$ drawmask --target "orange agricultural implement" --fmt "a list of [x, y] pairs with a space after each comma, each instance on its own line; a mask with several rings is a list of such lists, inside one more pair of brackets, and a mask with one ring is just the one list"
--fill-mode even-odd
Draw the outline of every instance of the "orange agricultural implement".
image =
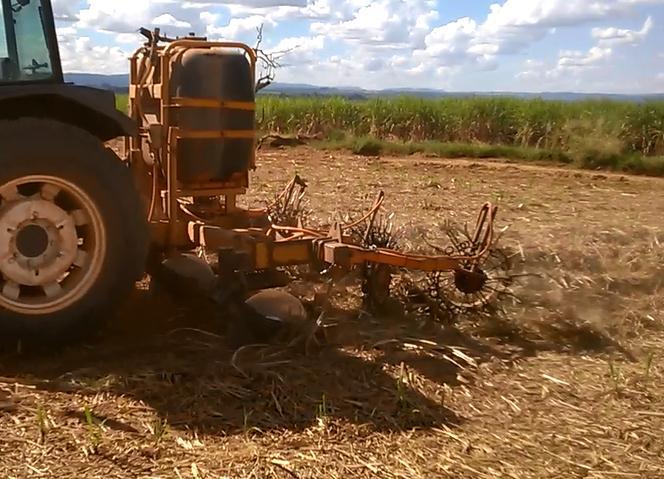
[[[203, 39], [178, 39], [159, 43], [159, 34], [155, 31], [131, 59], [130, 109], [132, 118], [140, 125], [139, 131], [126, 142], [130, 163], [144, 167], [138, 178], [150, 186], [149, 217], [159, 261], [172, 254], [200, 247], [209, 253], [219, 253], [218, 262], [234, 264], [236, 270], [254, 274], [258, 272], [270, 273], [281, 267], [314, 264], [348, 271], [369, 264], [432, 273], [444, 271], [452, 273], [456, 287], [465, 294], [473, 295], [482, 292], [488, 278], [480, 268], [493, 248], [496, 207], [488, 203], [482, 206], [475, 229], [465, 247], [456, 253], [428, 256], [397, 251], [369, 241], [384, 199], [382, 191], [368, 213], [357, 221], [335, 225], [324, 231], [298, 224], [296, 215], [307, 185], [297, 176], [271, 206], [259, 210], [243, 209], [237, 205], [237, 197], [247, 192], [249, 185], [249, 171], [255, 167], [256, 133], [254, 129], [256, 53], [244, 44], [207, 41]], [[387, 277], [381, 286], [384, 296], [390, 283]], [[278, 212], [294, 212], [289, 219]], [[226, 154], [225, 148], [238, 156]], [[185, 167], [188, 174], [180, 175]]]
[[[54, 341], [68, 339], [99, 324], [146, 272], [156, 278], [178, 258], [190, 258], [193, 251], [212, 259], [200, 266], [216, 276], [205, 283], [209, 294], [219, 298], [219, 291], [240, 291], [234, 299], [245, 299], [251, 292], [284, 284], [286, 266], [308, 265], [320, 271], [363, 272], [364, 290], [370, 306], [381, 306], [389, 296], [392, 273], [398, 270], [420, 271], [428, 275], [430, 296], [440, 299], [447, 290], [463, 297], [450, 303], [461, 309], [489, 303], [501, 278], [488, 273], [487, 262], [494, 253], [496, 206], [482, 205], [475, 229], [463, 241], [450, 234], [451, 246], [430, 256], [399, 251], [379, 214], [385, 196], [381, 193], [367, 214], [357, 220], [337, 223], [323, 230], [303, 224], [299, 213], [307, 185], [296, 176], [271, 205], [256, 209], [242, 207], [238, 201], [250, 188], [250, 172], [256, 168], [256, 107], [258, 50], [237, 42], [214, 42], [191, 36], [173, 40], [141, 28], [147, 40], [130, 58], [129, 116], [115, 110], [113, 93], [64, 83], [50, 0], [0, 1], [6, 57], [0, 57], [0, 231], [0, 335], [17, 335], [21, 338]], [[104, 146], [107, 140], [124, 138], [125, 152], [123, 158]]]

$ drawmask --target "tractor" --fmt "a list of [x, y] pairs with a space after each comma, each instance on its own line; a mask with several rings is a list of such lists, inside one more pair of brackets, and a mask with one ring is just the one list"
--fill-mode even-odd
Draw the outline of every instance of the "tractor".
[[[96, 330], [146, 274], [157, 276], [167, 270], [182, 275], [183, 268], [164, 268], [181, 260], [210, 271], [212, 280], [198, 284], [202, 293], [222, 303], [230, 298], [249, 298], [252, 293], [285, 284], [283, 269], [307, 264], [318, 271], [363, 269], [373, 303], [380, 303], [388, 296], [392, 271], [396, 269], [416, 270], [435, 276], [446, 275], [458, 293], [483, 303], [490, 279], [482, 267], [494, 248], [496, 207], [488, 202], [482, 206], [476, 227], [465, 241], [435, 256], [403, 253], [380, 241], [377, 216], [383, 202], [383, 193], [364, 217], [323, 230], [305, 226], [296, 213], [307, 185], [296, 176], [271, 205], [253, 209], [241, 207], [237, 199], [248, 191], [251, 171], [256, 168], [256, 50], [242, 43], [210, 41], [200, 37], [167, 38], [158, 31], [141, 30], [146, 39], [129, 59], [129, 102], [127, 114], [116, 109], [114, 92], [64, 83], [51, 0], [0, 0], [0, 335], [30, 341], [65, 341], [83, 331]], [[115, 152], [106, 145], [113, 139], [124, 140], [124, 154]]]

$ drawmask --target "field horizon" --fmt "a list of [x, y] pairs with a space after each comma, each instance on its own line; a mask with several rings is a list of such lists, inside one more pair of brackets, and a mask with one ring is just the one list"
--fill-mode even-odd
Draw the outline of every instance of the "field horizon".
[[[303, 96], [287, 97], [264, 95], [257, 98], [257, 128], [260, 134], [277, 134], [317, 139], [311, 144], [320, 148], [351, 151], [359, 155], [377, 156], [384, 154], [410, 155], [416, 152], [442, 158], [499, 158], [547, 164], [563, 164], [589, 169], [618, 171], [655, 176], [664, 176], [664, 100], [633, 102], [593, 99], [572, 102], [531, 98], [482, 97], [470, 98], [421, 98], [409, 95], [361, 99], [330, 96], [320, 97]], [[118, 110], [127, 112], [127, 95], [116, 95]]]
[[[508, 97], [528, 99], [539, 99], [559, 101], [582, 101], [591, 99], [636, 102], [655, 100], [664, 100], [664, 91], [641, 93], [607, 92], [596, 91], [588, 92], [561, 90], [523, 91], [516, 90], [512, 91], [500, 90], [470, 91], [427, 88], [393, 88], [369, 89], [348, 85], [343, 86], [317, 85], [305, 83], [293, 83], [276, 81], [260, 92], [259, 96], [318, 97], [340, 97], [352, 99], [386, 98], [406, 95], [420, 98], [433, 99], [439, 98]], [[128, 93], [129, 74], [115, 74], [111, 75], [87, 73], [65, 73], [65, 80], [79, 85], [112, 90], [117, 93], [124, 94]]]

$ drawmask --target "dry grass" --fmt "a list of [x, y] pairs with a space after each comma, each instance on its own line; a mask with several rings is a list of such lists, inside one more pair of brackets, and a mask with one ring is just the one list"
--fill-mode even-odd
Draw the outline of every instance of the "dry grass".
[[[254, 181], [254, 201], [266, 199], [296, 172], [310, 181], [309, 205], [317, 214], [311, 221], [327, 222], [335, 212], [360, 213], [383, 188], [407, 246], [423, 249], [422, 236], [439, 237], [446, 218], [469, 221], [485, 199], [500, 204], [499, 227], [510, 226], [503, 242], [514, 251], [518, 267], [538, 276], [525, 278], [516, 292], [521, 302], [506, 304], [506, 314], [492, 318], [467, 318], [450, 328], [418, 316], [373, 318], [358, 314], [356, 290], [340, 291], [335, 298], [333, 346], [314, 351], [248, 348], [235, 355], [224, 343], [221, 322], [204, 310], [182, 309], [164, 299], [153, 299], [141, 288], [104, 337], [68, 351], [44, 357], [0, 355], [0, 477], [155, 478], [316, 478], [323, 477], [410, 478], [658, 478], [664, 476], [664, 368], [660, 351], [664, 350], [664, 250], [662, 181], [482, 162], [359, 158], [300, 149], [264, 151]], [[313, 285], [295, 282], [291, 290], [313, 303]]]

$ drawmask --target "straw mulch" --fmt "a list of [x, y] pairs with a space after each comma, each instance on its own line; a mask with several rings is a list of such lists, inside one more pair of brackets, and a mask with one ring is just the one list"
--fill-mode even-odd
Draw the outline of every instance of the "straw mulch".
[[[143, 285], [104, 336], [63, 352], [33, 357], [6, 351], [0, 358], [0, 477], [5, 478], [399, 478], [664, 478], [664, 266], [661, 181], [488, 163], [434, 161], [426, 159], [363, 159], [299, 149], [263, 151], [253, 183], [255, 203], [267, 198], [296, 172], [310, 182], [309, 207], [316, 212], [311, 221], [326, 223], [336, 211], [362, 212], [379, 188], [387, 192], [387, 208], [394, 213], [404, 245], [423, 249], [422, 234], [440, 239], [445, 217], [467, 221], [487, 198], [500, 204], [499, 227], [510, 226], [503, 238], [524, 276], [500, 316], [463, 318], [447, 326], [422, 316], [372, 318], [358, 312], [357, 288], [341, 289], [334, 294], [329, 343], [310, 349], [275, 345], [231, 350], [225, 342], [222, 325], [209, 311], [150, 296]], [[290, 289], [308, 302], [316, 301], [311, 284], [297, 282]]]

